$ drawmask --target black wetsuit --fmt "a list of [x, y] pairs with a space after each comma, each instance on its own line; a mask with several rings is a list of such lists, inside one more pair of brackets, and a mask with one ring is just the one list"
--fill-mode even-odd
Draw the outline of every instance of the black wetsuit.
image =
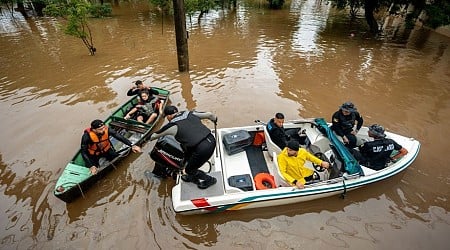
[[203, 174], [198, 171], [199, 168], [206, 162], [207, 162], [214, 152], [216, 145], [215, 139], [210, 130], [202, 123], [200, 118], [189, 111], [183, 111], [185, 112], [180, 112], [167, 124], [154, 134], [160, 134], [164, 132], [170, 130], [171, 127], [176, 126], [177, 130], [172, 130], [175, 138], [180, 144], [184, 151], [185, 155], [185, 170], [188, 175], [203, 175], [198, 178], [204, 178]]

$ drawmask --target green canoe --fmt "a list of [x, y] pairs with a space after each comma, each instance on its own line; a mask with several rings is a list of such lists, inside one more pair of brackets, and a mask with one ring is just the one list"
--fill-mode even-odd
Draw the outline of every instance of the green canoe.
[[[65, 202], [70, 202], [86, 192], [88, 188], [107, 173], [116, 168], [115, 164], [130, 153], [131, 148], [111, 136], [110, 140], [114, 148], [120, 155], [111, 161], [104, 159], [100, 159], [100, 166], [96, 175], [92, 175], [86, 166], [79, 149], [70, 162], [66, 166], [56, 183], [54, 191], [54, 195]], [[149, 138], [152, 130], [157, 123], [162, 119], [162, 115], [158, 115], [157, 119], [153, 123], [149, 124], [142, 123], [131, 119], [127, 120], [123, 118], [129, 110], [133, 108], [139, 101], [139, 96], [134, 96], [123, 105], [116, 110], [104, 121], [107, 126], [113, 128], [129, 140], [135, 145], [142, 146]], [[163, 101], [163, 109], [169, 100], [170, 91], [153, 87], [151, 87], [159, 92], [159, 95], [153, 95]]]

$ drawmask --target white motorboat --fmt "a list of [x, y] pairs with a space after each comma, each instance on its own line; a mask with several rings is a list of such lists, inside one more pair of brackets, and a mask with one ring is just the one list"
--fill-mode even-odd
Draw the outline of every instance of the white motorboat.
[[[337, 195], [344, 194], [349, 191], [390, 177], [404, 170], [414, 162], [420, 150], [420, 143], [415, 139], [386, 131], [387, 138], [391, 138], [408, 150], [408, 154], [395, 162], [390, 162], [386, 168], [378, 171], [360, 165], [331, 130], [323, 118], [318, 119], [305, 119], [285, 122], [284, 129], [297, 129], [301, 135], [306, 137], [302, 146], [312, 153], [329, 162], [333, 167], [328, 170], [315, 169], [320, 173], [321, 180], [306, 184], [304, 189], [299, 189], [287, 183], [279, 172], [276, 157], [282, 151], [270, 139], [264, 124], [260, 122], [251, 126], [227, 128], [220, 128], [212, 131], [217, 140], [216, 151], [208, 162], [201, 169], [217, 179], [217, 183], [206, 189], [199, 189], [195, 183], [181, 181], [181, 172], [177, 170], [175, 175], [176, 183], [172, 190], [173, 210], [178, 213], [190, 214], [227, 211], [276, 206], [302, 202]], [[174, 139], [166, 136], [159, 139], [151, 153], [152, 158], [158, 167], [163, 166], [173, 170], [180, 168], [183, 156], [181, 149]], [[357, 136], [360, 141], [369, 140], [367, 127], [362, 127]], [[265, 142], [261, 144], [261, 135], [264, 135]], [[308, 163], [310, 168], [316, 168], [312, 164]]]

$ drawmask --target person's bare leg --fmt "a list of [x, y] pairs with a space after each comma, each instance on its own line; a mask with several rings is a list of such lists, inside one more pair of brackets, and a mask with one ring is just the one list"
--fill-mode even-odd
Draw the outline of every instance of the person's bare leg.
[[159, 106], [159, 114], [163, 114], [163, 112], [164, 100], [161, 100]]
[[156, 119], [157, 115], [156, 113], [152, 113], [148, 120], [147, 119], [146, 124], [150, 124], [151, 123]]

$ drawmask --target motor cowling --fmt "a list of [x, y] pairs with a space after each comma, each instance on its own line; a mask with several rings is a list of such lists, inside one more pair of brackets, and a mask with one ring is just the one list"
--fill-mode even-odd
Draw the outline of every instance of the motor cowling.
[[182, 168], [184, 159], [184, 153], [180, 145], [173, 136], [169, 135], [165, 135], [167, 136], [160, 137], [157, 141], [151, 152], [149, 154], [151, 158], [155, 161], [155, 166], [162, 166], [167, 168], [173, 171], [178, 171]]

